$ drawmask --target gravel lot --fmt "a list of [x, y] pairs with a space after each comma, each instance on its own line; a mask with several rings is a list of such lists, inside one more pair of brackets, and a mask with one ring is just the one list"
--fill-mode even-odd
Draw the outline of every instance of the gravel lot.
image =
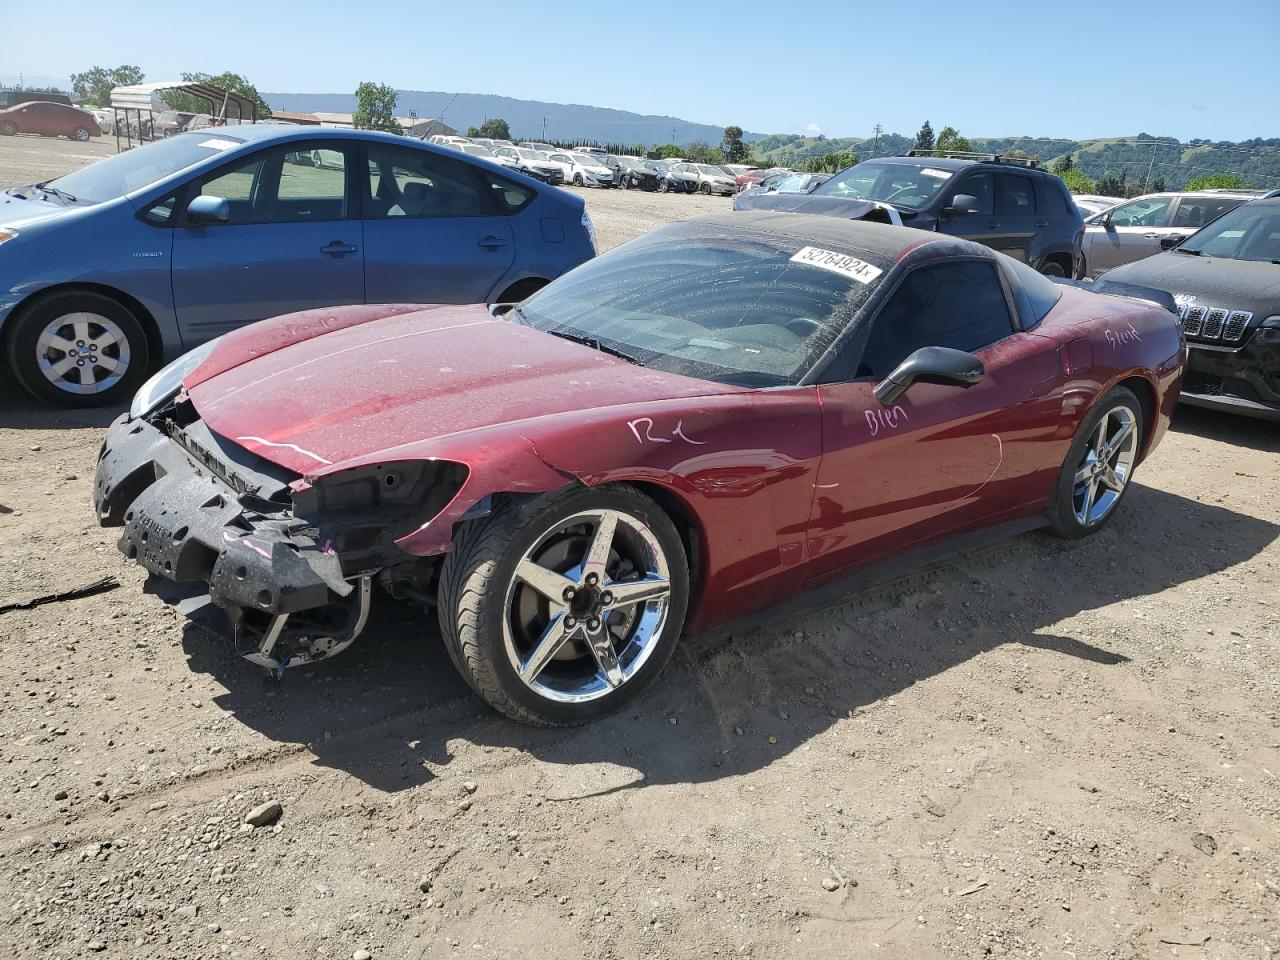
[[[141, 592], [141, 577], [93, 520], [90, 492], [97, 444], [113, 412], [67, 413], [37, 409], [3, 377], [0, 387], [0, 605], [114, 575], [123, 588], [83, 599], [0, 613], [0, 890], [0, 953], [5, 957], [273, 958], [770, 957], [1270, 958], [1280, 943], [1280, 428], [1187, 409], [1143, 469], [1123, 511], [1100, 536], [1074, 545], [1032, 534], [876, 596], [864, 596], [711, 646], [685, 646], [653, 692], [628, 713], [581, 731], [529, 731], [487, 712], [455, 676], [428, 617], [380, 597], [371, 632], [339, 659], [275, 683]], [[586, 199], [606, 247], [689, 211], [726, 209], [728, 200], [592, 191]], [[0, 184], [29, 183], [112, 152], [110, 145], [0, 138]], [[252, 808], [277, 800], [281, 816], [257, 828], [242, 823]]]

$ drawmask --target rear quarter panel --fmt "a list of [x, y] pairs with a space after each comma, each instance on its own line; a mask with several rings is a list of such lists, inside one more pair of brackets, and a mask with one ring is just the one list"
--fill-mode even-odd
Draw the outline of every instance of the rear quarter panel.
[[1148, 302], [1122, 297], [1098, 294], [1064, 286], [1062, 298], [1035, 332], [1058, 341], [1065, 379], [1064, 402], [1064, 427], [1073, 436], [1095, 400], [1122, 381], [1142, 381], [1147, 394], [1140, 398], [1151, 405], [1141, 455], [1144, 459], [1162, 439], [1177, 401], [1185, 363], [1186, 350], [1178, 320], [1171, 312]]

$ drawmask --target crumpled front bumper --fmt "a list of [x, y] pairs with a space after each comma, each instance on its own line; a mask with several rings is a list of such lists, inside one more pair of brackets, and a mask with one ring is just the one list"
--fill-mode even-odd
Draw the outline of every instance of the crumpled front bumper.
[[[341, 604], [357, 587], [344, 574], [339, 557], [317, 538], [315, 528], [293, 516], [289, 503], [262, 499], [252, 466], [223, 460], [214, 443], [181, 442], [150, 423], [123, 415], [112, 424], [100, 452], [94, 486], [95, 507], [101, 525], [123, 527], [117, 547], [161, 582], [155, 591], [166, 597], [198, 597], [203, 593], [226, 613], [238, 642], [245, 633], [257, 649], [260, 637], [274, 629], [273, 644], [290, 615]], [[360, 605], [367, 603], [367, 576], [361, 584]], [[185, 585], [185, 591], [166, 590], [163, 583]]]

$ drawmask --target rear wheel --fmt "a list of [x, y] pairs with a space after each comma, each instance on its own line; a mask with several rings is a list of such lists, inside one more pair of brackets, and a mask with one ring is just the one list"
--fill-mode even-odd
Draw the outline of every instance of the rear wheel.
[[0, 121], [0, 135], [9, 136], [15, 135], [17, 131], [15, 125], [10, 121]]
[[1053, 531], [1066, 539], [1078, 539], [1093, 534], [1108, 522], [1128, 489], [1142, 441], [1142, 411], [1137, 397], [1127, 388], [1117, 387], [1102, 397], [1085, 418], [1067, 454], [1050, 502], [1049, 514]]
[[622, 707], [652, 683], [670, 657], [682, 629], [688, 601], [688, 566], [681, 541], [670, 519], [655, 502], [628, 484], [596, 489], [577, 488], [519, 503], [510, 501], [487, 516], [462, 525], [441, 570], [438, 608], [445, 645], [463, 677], [489, 704], [513, 719], [540, 725], [575, 725], [598, 719]]
[[666, 193], [670, 191], [670, 186], [668, 182], [664, 179], [659, 182], [658, 191], [662, 193]]
[[17, 316], [10, 342], [10, 364], [16, 380], [35, 397], [61, 406], [82, 407], [109, 405], [128, 399], [141, 383], [149, 367], [149, 343], [139, 319], [119, 303], [97, 293], [75, 292], [54, 295], [37, 303]]

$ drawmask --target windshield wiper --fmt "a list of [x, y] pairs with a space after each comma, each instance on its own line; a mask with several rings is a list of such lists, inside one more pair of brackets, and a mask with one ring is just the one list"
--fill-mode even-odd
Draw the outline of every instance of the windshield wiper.
[[548, 330], [546, 332], [554, 336], [577, 343], [637, 365], [643, 366], [640, 360], [614, 347], [604, 344], [599, 340], [589, 336], [569, 333], [564, 331]]
[[1202, 251], [1195, 249], [1185, 249], [1181, 247], [1175, 247], [1172, 249], [1176, 252], [1196, 256], [1203, 256]]
[[39, 190], [42, 192], [52, 194], [62, 199], [67, 202], [73, 203], [77, 202], [77, 198], [67, 192], [53, 186], [49, 186], [47, 180], [46, 182], [35, 184], [35, 189]]

